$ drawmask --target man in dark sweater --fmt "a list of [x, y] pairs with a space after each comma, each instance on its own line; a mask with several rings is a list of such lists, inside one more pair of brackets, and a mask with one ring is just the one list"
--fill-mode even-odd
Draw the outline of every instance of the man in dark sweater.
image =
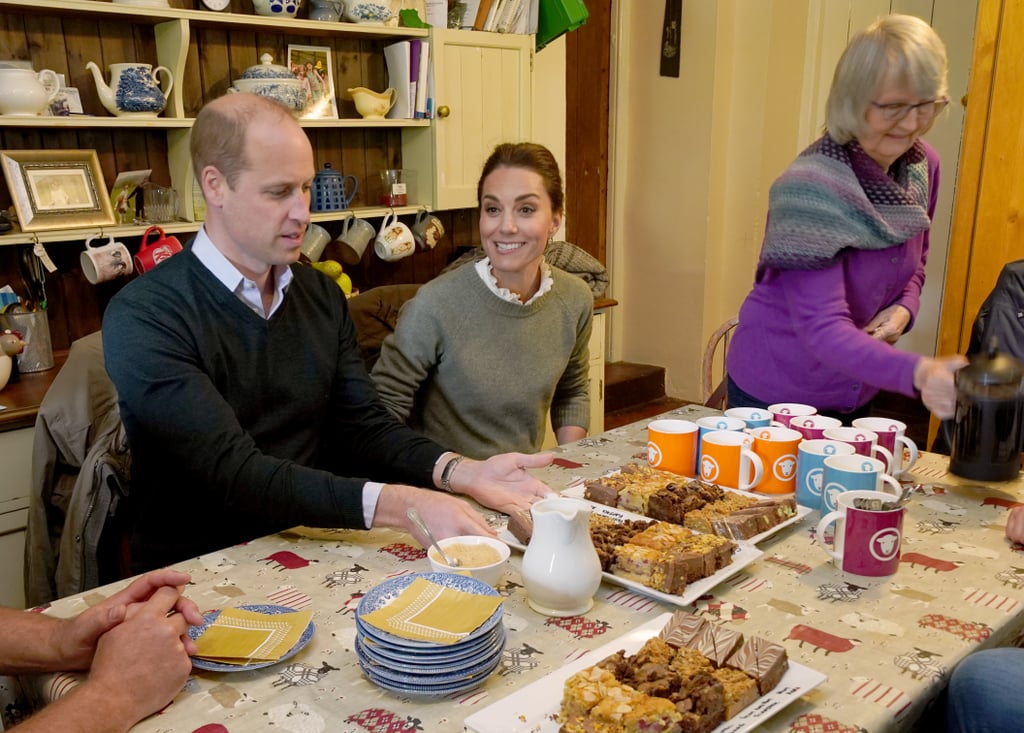
[[[201, 110], [192, 129], [191, 150], [194, 170], [208, 207], [205, 223], [189, 247], [123, 288], [108, 305], [102, 325], [106, 367], [118, 391], [120, 409], [133, 454], [132, 492], [138, 511], [132, 542], [132, 566], [136, 572], [178, 561], [299, 524], [350, 528], [391, 527], [409, 530], [424, 545], [425, 539], [406, 517], [406, 508], [415, 506], [436, 535], [493, 534], [483, 517], [453, 492], [467, 495], [485, 506], [507, 512], [528, 506], [549, 490], [524, 469], [548, 465], [551, 455], [502, 454], [481, 462], [464, 459], [401, 424], [382, 406], [364, 367], [343, 293], [334, 282], [312, 268], [296, 265], [309, 216], [309, 189], [315, 171], [310, 141], [286, 109], [261, 97], [237, 93], [216, 99]], [[446, 489], [449, 493], [413, 488], [426, 486]]]

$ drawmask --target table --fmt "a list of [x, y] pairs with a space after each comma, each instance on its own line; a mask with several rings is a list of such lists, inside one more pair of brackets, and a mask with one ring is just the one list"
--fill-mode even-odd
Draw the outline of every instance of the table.
[[[742, 631], [782, 642], [793, 660], [829, 675], [825, 683], [772, 718], [762, 731], [881, 731], [910, 729], [941, 689], [957, 661], [979, 648], [1012, 644], [1024, 625], [1024, 561], [1004, 538], [1005, 514], [1024, 494], [1021, 480], [989, 488], [977, 487], [946, 472], [947, 458], [925, 452], [906, 480], [922, 484], [904, 519], [904, 558], [897, 575], [877, 580], [844, 575], [813, 542], [818, 512], [761, 544], [764, 556], [687, 608]], [[134, 730], [152, 733], [267, 731], [270, 721], [283, 731], [421, 731], [431, 733], [462, 730], [463, 718], [672, 608], [613, 585], [601, 584], [594, 608], [583, 617], [550, 620], [529, 610], [519, 572], [522, 556], [515, 552], [498, 590], [506, 599], [507, 646], [499, 670], [479, 689], [446, 699], [422, 701], [385, 692], [362, 677], [353, 652], [354, 611], [362, 595], [377, 583], [403, 573], [430, 570], [423, 550], [405, 534], [389, 530], [357, 531], [297, 528], [177, 564], [193, 576], [188, 593], [204, 610], [247, 603], [272, 603], [313, 610], [317, 631], [309, 645], [287, 663], [255, 671], [224, 674], [197, 672], [167, 710], [140, 723]], [[555, 465], [536, 473], [556, 490], [646, 457], [645, 420], [557, 449]], [[118, 588], [119, 584], [56, 601], [47, 612], [72, 615]], [[75, 678], [64, 673], [35, 679], [38, 694], [47, 697], [61, 693]], [[714, 411], [687, 405], [662, 416], [692, 419]], [[305, 676], [284, 674], [290, 664], [302, 664]], [[487, 513], [497, 527], [504, 517]]]

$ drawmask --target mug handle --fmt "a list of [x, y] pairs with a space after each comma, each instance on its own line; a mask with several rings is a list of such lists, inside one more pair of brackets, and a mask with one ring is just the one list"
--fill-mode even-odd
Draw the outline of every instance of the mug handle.
[[902, 486], [894, 477], [888, 474], [880, 474], [880, 478], [882, 482], [882, 487], [880, 490], [884, 492], [890, 489], [893, 494], [898, 497], [902, 494]]
[[838, 510], [826, 514], [818, 523], [815, 536], [819, 547], [834, 559], [841, 562], [841, 554], [834, 549], [835, 544], [834, 541], [832, 550], [824, 543], [825, 530], [830, 524], [837, 523], [839, 519], [843, 517], [843, 512]]
[[344, 195], [345, 200], [350, 203], [354, 198], [358, 190], [358, 181], [353, 175], [347, 175], [343, 177], [342, 186], [343, 193], [347, 186], [347, 184], [350, 180], [352, 184], [352, 188], [351, 192]]
[[738, 483], [740, 484], [737, 488], [741, 490], [750, 490], [759, 484], [763, 476], [763, 463], [760, 456], [749, 449], [745, 448], [741, 450], [741, 456], [747, 457], [753, 470], [753, 476], [749, 482], [745, 482], [741, 479]]
[[902, 466], [902, 457], [903, 449], [899, 448], [900, 462], [901, 466], [894, 466], [894, 472], [898, 471], [901, 474], [908, 471], [916, 462], [918, 458], [918, 449], [914, 441], [904, 436], [896, 436], [896, 442], [897, 446], [901, 444], [905, 447], [909, 454], [909, 459], [906, 466]]
[[894, 461], [893, 454], [886, 448], [876, 443], [872, 449], [873, 453], [878, 453], [880, 458], [886, 466], [886, 472], [891, 473], [894, 469]]

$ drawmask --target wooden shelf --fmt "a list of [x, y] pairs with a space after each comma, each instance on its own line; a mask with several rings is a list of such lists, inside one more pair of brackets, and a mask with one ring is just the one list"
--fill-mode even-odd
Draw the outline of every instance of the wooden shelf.
[[121, 18], [133, 21], [157, 24], [165, 21], [186, 20], [193, 24], [226, 27], [260, 28], [280, 31], [286, 23], [288, 32], [310, 35], [335, 35], [340, 33], [372, 39], [396, 37], [428, 37], [428, 29], [396, 27], [366, 23], [334, 22], [261, 16], [260, 15], [166, 8], [158, 8], [89, 0], [4, 0], [2, 6], [36, 11], [47, 10], [58, 10], [65, 14], [81, 14], [93, 16]]
[[[0, 235], [0, 246], [30, 244], [37, 242], [44, 243], [72, 242], [77, 244], [92, 236], [100, 235], [111, 235], [117, 238], [142, 236], [151, 224], [95, 226], [36, 232], [13, 232]], [[393, 211], [400, 216], [414, 214], [423, 210], [431, 210], [425, 205], [411, 205], [398, 207], [363, 207], [339, 211], [323, 212], [311, 212], [310, 216], [311, 222], [320, 222], [341, 221], [350, 217], [368, 219], [381, 218]], [[198, 231], [203, 222], [177, 221], [156, 224], [167, 234], [192, 233]]]
[[[191, 128], [195, 118], [182, 118], [160, 117], [149, 119], [125, 118], [109, 116], [75, 115], [66, 117], [52, 116], [20, 117], [0, 115], [0, 127], [57, 128], [128, 128], [133, 129], [148, 128], [159, 129], [182, 128]], [[431, 119], [395, 119], [367, 120], [360, 118], [326, 119], [299, 119], [300, 126], [311, 128], [388, 128], [429, 127]]]

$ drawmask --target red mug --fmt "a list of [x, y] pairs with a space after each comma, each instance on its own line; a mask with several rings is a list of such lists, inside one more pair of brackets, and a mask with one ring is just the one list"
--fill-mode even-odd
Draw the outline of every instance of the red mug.
[[[167, 235], [159, 226], [151, 226], [144, 232], [139, 250], [134, 258], [135, 268], [138, 273], [142, 274], [150, 270], [161, 262], [181, 251], [183, 247], [176, 237]], [[154, 241], [148, 242], [150, 235], [153, 231], [160, 235]]]

